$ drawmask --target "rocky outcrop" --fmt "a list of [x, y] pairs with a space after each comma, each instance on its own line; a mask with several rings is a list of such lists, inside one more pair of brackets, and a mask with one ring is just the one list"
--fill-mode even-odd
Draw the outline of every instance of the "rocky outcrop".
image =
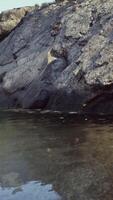
[[15, 28], [5, 40], [0, 43], [0, 92], [1, 96], [0, 101], [0, 106], [9, 107], [36, 108], [65, 111], [74, 111], [82, 113], [98, 113], [113, 114], [113, 108], [113, 46], [113, 5], [112, 0], [83, 0], [85, 1], [61, 2], [63, 3], [52, 4], [34, 11], [23, 18], [22, 22]]
[[17, 25], [27, 13], [33, 11], [34, 9], [34, 7], [24, 7], [22, 8], [17, 8], [10, 10], [0, 13], [0, 41], [4, 39]]

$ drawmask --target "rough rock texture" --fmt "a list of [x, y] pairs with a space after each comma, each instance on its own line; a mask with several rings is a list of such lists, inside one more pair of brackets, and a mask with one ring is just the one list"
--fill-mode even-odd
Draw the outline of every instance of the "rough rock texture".
[[0, 92], [1, 96], [0, 101], [0, 106], [9, 107], [36, 108], [65, 111], [72, 111], [94, 113], [98, 113], [113, 114], [113, 0], [83, 0], [85, 1], [71, 2], [66, 2], [57, 4], [53, 4], [28, 14], [18, 26], [11, 33], [5, 40], [0, 43]]
[[27, 13], [33, 11], [34, 9], [34, 7], [24, 7], [22, 8], [17, 8], [10, 10], [0, 13], [0, 41], [4, 39], [16, 26]]

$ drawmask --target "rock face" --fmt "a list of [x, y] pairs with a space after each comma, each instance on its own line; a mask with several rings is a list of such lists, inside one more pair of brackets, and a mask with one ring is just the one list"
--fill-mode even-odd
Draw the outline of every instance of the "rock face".
[[22, 21], [10, 34], [5, 40], [0, 43], [0, 107], [6, 107], [37, 108], [64, 111], [69, 112], [74, 111], [82, 113], [98, 113], [113, 114], [113, 13], [113, 4], [112, 0], [86, 0], [82, 1], [63, 2], [56, 4], [52, 4], [27, 14]]
[[24, 8], [19, 8], [10, 10], [0, 13], [0, 41], [4, 39], [16, 26], [27, 13], [33, 11], [34, 7], [22, 7]]

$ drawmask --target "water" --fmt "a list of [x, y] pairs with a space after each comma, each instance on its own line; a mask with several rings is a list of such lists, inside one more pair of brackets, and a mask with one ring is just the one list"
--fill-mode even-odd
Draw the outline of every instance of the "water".
[[98, 120], [84, 118], [86, 117], [72, 116], [48, 115], [49, 114], [42, 115], [35, 113], [28, 113], [2, 112], [1, 110], [0, 117], [0, 200], [113, 200], [113, 126], [112, 117], [109, 121], [102, 118]]

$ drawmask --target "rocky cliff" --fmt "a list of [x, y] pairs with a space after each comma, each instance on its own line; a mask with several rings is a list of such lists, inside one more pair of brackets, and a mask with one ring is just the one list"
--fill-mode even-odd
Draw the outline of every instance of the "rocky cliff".
[[35, 7], [22, 7], [24, 8], [19, 8], [6, 11], [0, 13], [0, 41], [4, 39], [16, 26], [27, 13], [33, 11]]
[[14, 107], [29, 108], [37, 108], [55, 110], [70, 112], [72, 111], [80, 112], [113, 114], [113, 0], [85, 0], [83, 1], [63, 2], [46, 6], [27, 14], [15, 29], [10, 34], [7, 38], [0, 43], [0, 106], [10, 108]]

